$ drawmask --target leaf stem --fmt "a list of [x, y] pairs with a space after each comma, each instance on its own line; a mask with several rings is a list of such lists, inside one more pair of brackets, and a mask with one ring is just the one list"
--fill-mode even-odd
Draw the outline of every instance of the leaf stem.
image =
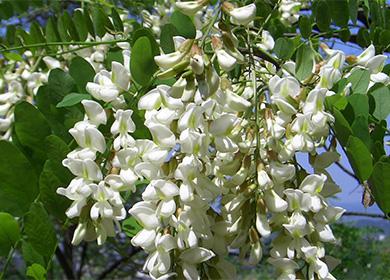
[[126, 39], [118, 39], [114, 40], [104, 41], [96, 42], [98, 41], [92, 42], [79, 41], [63, 42], [49, 42], [30, 44], [20, 46], [8, 48], [2, 48], [0, 49], [0, 53], [1, 53], [18, 50], [33, 48], [37, 48], [53, 46], [69, 46], [73, 45], [88, 46], [92, 46], [108, 44], [114, 44], [120, 42], [124, 42], [128, 41], [127, 37]]

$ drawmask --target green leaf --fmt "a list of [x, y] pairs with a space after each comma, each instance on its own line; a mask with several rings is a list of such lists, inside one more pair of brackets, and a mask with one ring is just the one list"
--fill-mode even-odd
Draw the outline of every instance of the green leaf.
[[362, 47], [367, 47], [371, 42], [370, 36], [368, 30], [365, 28], [360, 28], [358, 32], [356, 40], [358, 44]]
[[114, 29], [108, 17], [105, 13], [102, 8], [98, 7], [94, 7], [92, 10], [92, 21], [96, 35], [100, 37], [102, 37], [107, 33], [108, 29], [112, 30]]
[[161, 47], [165, 54], [171, 53], [175, 51], [174, 41], [173, 40], [173, 36], [175, 36], [179, 33], [178, 32], [173, 24], [166, 24], [161, 27], [161, 31], [160, 42]]
[[188, 39], [194, 39], [196, 36], [196, 29], [190, 17], [189, 17], [178, 11], [174, 11], [171, 16], [170, 21], [175, 27], [178, 32], [178, 35], [182, 36]]
[[95, 75], [95, 71], [89, 62], [87, 62], [84, 58], [77, 56], [73, 58], [69, 67], [69, 73], [72, 77], [75, 82], [80, 93], [87, 93], [86, 88], [86, 84], [89, 82], [93, 81]]
[[335, 24], [341, 27], [343, 27], [347, 26], [349, 18], [349, 7], [348, 0], [327, 0], [327, 4], [328, 2], [330, 9], [331, 7], [331, 16]]
[[383, 120], [387, 118], [387, 117], [390, 113], [390, 89], [386, 86], [381, 86], [372, 91], [370, 94], [374, 99], [375, 101], [375, 109], [373, 113], [373, 116], [379, 120]]
[[361, 94], [366, 94], [367, 90], [370, 80], [370, 72], [367, 70], [358, 68], [353, 70], [349, 78], [348, 79], [352, 84], [351, 88], [353, 93], [356, 94], [356, 93]]
[[300, 32], [302, 36], [302, 37], [307, 39], [311, 34], [312, 30], [312, 24], [311, 20], [308, 16], [302, 15], [299, 17], [299, 21], [298, 24]]
[[39, 264], [35, 263], [34, 264], [28, 267], [25, 275], [35, 280], [45, 280], [46, 278], [46, 269]]
[[369, 178], [372, 172], [373, 166], [372, 158], [370, 152], [366, 146], [363, 141], [356, 137], [350, 136], [347, 143], [346, 148], [347, 155], [350, 163], [356, 175], [362, 183]]
[[83, 12], [85, 24], [88, 30], [88, 33], [93, 37], [95, 37], [96, 36], [93, 23], [91, 18], [90, 16], [87, 8], [85, 8]]
[[20, 238], [20, 231], [18, 223], [13, 216], [7, 213], [1, 212], [0, 213], [0, 256], [7, 256], [9, 251], [15, 244]]
[[124, 30], [123, 24], [121, 19], [116, 9], [117, 8], [112, 8], [111, 11], [111, 16], [113, 23], [114, 26], [116, 31], [119, 32], [123, 32]]
[[85, 18], [82, 11], [80, 10], [75, 10], [73, 16], [73, 21], [78, 33], [78, 35], [81, 41], [85, 41], [87, 39], [88, 35], [88, 29], [87, 25], [85, 21]]
[[31, 164], [27, 159], [12, 143], [5, 141], [0, 141], [0, 200], [0, 211], [5, 211], [15, 216], [21, 216], [26, 212], [27, 212], [31, 203], [35, 199], [38, 194], [38, 179]]
[[276, 40], [275, 45], [273, 50], [277, 57], [281, 59], [286, 60], [290, 59], [293, 54], [295, 50], [294, 48], [294, 44], [292, 40], [288, 38], [281, 37]]
[[319, 0], [316, 7], [316, 22], [320, 31], [327, 31], [329, 28], [331, 21], [331, 13], [330, 8], [326, 0]]
[[15, 112], [14, 110], [15, 118], [15, 132], [20, 143], [33, 160], [41, 165], [46, 158], [46, 149], [44, 143], [45, 138], [52, 132], [49, 125], [45, 118], [40, 111], [31, 104], [27, 102], [23, 101], [15, 106]]
[[30, 35], [32, 39], [33, 43], [40, 43], [45, 42], [45, 37], [44, 39], [43, 33], [41, 28], [36, 21], [31, 24], [30, 31]]
[[349, 11], [350, 17], [353, 23], [356, 24], [357, 20], [358, 6], [358, 1], [360, 0], [350, 0], [348, 1], [349, 5]]
[[315, 159], [313, 166], [315, 169], [320, 171], [325, 169], [335, 162], [340, 160], [340, 154], [334, 151], [329, 151], [325, 152], [316, 156]]
[[64, 16], [62, 16], [58, 18], [57, 24], [57, 28], [59, 35], [60, 39], [67, 42], [71, 41], [71, 37], [69, 33], [68, 32], [66, 25], [66, 20]]
[[80, 41], [80, 39], [76, 28], [71, 17], [68, 12], [65, 11], [62, 17], [63, 17], [63, 20], [68, 33], [74, 41]]
[[60, 41], [59, 35], [56, 26], [55, 21], [50, 17], [47, 22], [46, 25], [45, 31], [45, 35], [47, 42], [56, 42]]
[[14, 52], [6, 52], [2, 54], [4, 55], [4, 56], [7, 60], [14, 61], [19, 61], [19, 62], [23, 61], [23, 57], [19, 54]]
[[[70, 149], [66, 143], [60, 138], [54, 135], [50, 135], [45, 139], [45, 143], [47, 147], [47, 155], [48, 159], [59, 162], [60, 163], [67, 155], [70, 151]], [[64, 170], [68, 170], [65, 168], [64, 166]]]
[[57, 99], [61, 100], [65, 95], [73, 91], [76, 91], [76, 85], [74, 79], [69, 74], [65, 72], [61, 69], [58, 68], [56, 69], [51, 70], [48, 78], [48, 82], [51, 92], [52, 90], [57, 97]]
[[65, 211], [70, 205], [70, 201], [66, 197], [58, 195], [55, 191], [60, 187], [66, 187], [66, 185], [63, 185], [61, 181], [55, 174], [56, 171], [52, 169], [54, 169], [56, 165], [52, 163], [49, 159], [45, 164], [43, 169], [40, 175], [39, 181], [40, 191], [40, 199], [49, 213], [59, 219], [65, 222], [66, 218]]
[[111, 50], [113, 49], [109, 50], [107, 54], [106, 55], [104, 62], [105, 68], [110, 71], [111, 71], [112, 62], [115, 61], [120, 63], [123, 64], [123, 54], [121, 49], [117, 50]]
[[0, 3], [0, 15], [1, 19], [8, 19], [13, 16], [14, 12], [13, 8], [10, 2], [6, 1], [2, 1], [4, 2]]
[[48, 215], [41, 203], [34, 202], [30, 207], [30, 211], [26, 214], [24, 222], [24, 232], [27, 238], [27, 240], [37, 252], [45, 258], [46, 263], [50, 262], [52, 255], [53, 255], [57, 245], [57, 240], [55, 232], [53, 225], [50, 220]]
[[[84, 113], [79, 106], [68, 107], [60, 108], [55, 107], [64, 97], [69, 89], [65, 89], [65, 92], [61, 92], [63, 90], [57, 87], [56, 83], [50, 83], [50, 76], [49, 77], [49, 84], [41, 86], [38, 91], [36, 98], [37, 105], [39, 109], [45, 116], [49, 123], [52, 130], [54, 134], [60, 137], [67, 142], [73, 139], [69, 133], [68, 130], [73, 127], [76, 122], [82, 120], [84, 117]], [[74, 83], [72, 78], [67, 74], [60, 71], [59, 74], [63, 73], [66, 77], [70, 78], [71, 82]], [[50, 71], [50, 75], [51, 75], [56, 69]], [[58, 76], [59, 80], [65, 77]], [[65, 85], [66, 78], [65, 78], [64, 83]]]
[[348, 101], [346, 97], [342, 95], [338, 94], [337, 94], [330, 96], [326, 97], [325, 102], [326, 100], [326, 105], [329, 110], [333, 110], [332, 107], [334, 107], [338, 110], [341, 111], [345, 109], [348, 104]]
[[375, 200], [382, 211], [390, 218], [390, 163], [388, 162], [381, 161], [376, 163], [372, 172], [371, 176], [369, 180], [370, 186]]
[[132, 49], [130, 63], [130, 68], [133, 79], [139, 84], [143, 86], [147, 85], [150, 81], [153, 75], [157, 69], [157, 66], [154, 61], [154, 56], [152, 51], [152, 47], [149, 39], [145, 36], [138, 38], [134, 45]]
[[298, 48], [296, 58], [296, 75], [299, 80], [304, 80], [309, 77], [312, 73], [314, 64], [314, 55], [312, 50], [309, 46], [305, 45], [302, 45], [302, 46]]
[[346, 146], [348, 141], [349, 136], [353, 134], [353, 132], [348, 122], [340, 111], [335, 108], [333, 108], [333, 114], [335, 118], [334, 131], [335, 129], [337, 139], [338, 139], [340, 143], [344, 146]]
[[45, 264], [45, 262], [43, 257], [38, 253], [36, 251], [32, 246], [32, 245], [24, 240], [22, 240], [22, 244], [21, 249], [23, 258], [27, 266], [35, 263], [41, 264], [43, 267]]
[[132, 237], [136, 235], [142, 228], [135, 219], [134, 217], [130, 217], [123, 221], [122, 225], [122, 229], [125, 234], [130, 237]]
[[155, 56], [160, 54], [160, 50], [159, 46], [156, 41], [154, 37], [153, 32], [148, 28], [139, 28], [134, 32], [132, 37], [131, 46], [133, 47], [138, 38], [146, 36], [149, 40], [152, 48], [152, 52], [154, 56]]
[[371, 141], [370, 134], [368, 128], [369, 128], [368, 124], [368, 120], [367, 116], [361, 115], [360, 115], [356, 117], [355, 118], [351, 126], [354, 136], [358, 137], [366, 146], [369, 150], [371, 147]]
[[348, 102], [351, 106], [353, 109], [354, 114], [355, 118], [360, 115], [362, 115], [368, 118], [369, 112], [369, 99], [367, 95], [355, 94], [354, 94], [347, 97]]

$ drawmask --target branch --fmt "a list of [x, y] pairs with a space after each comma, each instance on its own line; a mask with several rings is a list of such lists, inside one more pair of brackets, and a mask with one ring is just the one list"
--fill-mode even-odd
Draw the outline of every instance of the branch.
[[75, 279], [72, 267], [69, 264], [63, 253], [58, 246], [55, 252], [57, 259], [59, 263], [64, 271], [67, 278], [70, 279]]
[[343, 216], [363, 216], [373, 218], [378, 218], [388, 220], [390, 219], [384, 215], [380, 214], [367, 213], [359, 212], [348, 211], [343, 214]]
[[123, 263], [129, 260], [136, 254], [141, 251], [141, 249], [137, 247], [138, 248], [134, 248], [130, 254], [117, 260], [113, 263], [96, 278], [100, 280], [103, 279], [106, 277], [113, 271], [117, 268]]
[[[271, 63], [276, 66], [277, 69], [281, 68], [280, 67], [280, 63], [278, 59], [270, 54], [266, 52], [254, 45], [253, 46], [253, 54]], [[251, 51], [246, 48], [239, 47], [239, 51], [246, 54], [252, 54], [249, 52]]]
[[77, 279], [81, 279], [82, 273], [82, 271], [86, 257], [87, 254], [88, 244], [87, 242], [84, 242], [82, 247], [82, 251], [81, 254], [79, 267], [77, 273]]
[[335, 163], [340, 169], [353, 178], [358, 181], [359, 184], [361, 184], [359, 179], [358, 178], [354, 173], [349, 170], [338, 161], [335, 162]]

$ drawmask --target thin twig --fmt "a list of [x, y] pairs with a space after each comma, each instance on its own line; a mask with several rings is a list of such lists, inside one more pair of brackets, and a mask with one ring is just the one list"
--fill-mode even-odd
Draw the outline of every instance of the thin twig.
[[384, 215], [380, 214], [368, 213], [360, 212], [348, 211], [344, 213], [343, 212], [343, 216], [363, 216], [373, 218], [378, 218], [388, 220], [390, 219]]

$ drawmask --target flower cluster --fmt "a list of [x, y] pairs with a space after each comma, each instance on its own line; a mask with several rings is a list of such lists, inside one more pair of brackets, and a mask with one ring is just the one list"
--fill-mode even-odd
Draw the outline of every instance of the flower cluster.
[[3, 93], [0, 93], [0, 139], [9, 140], [11, 139], [12, 129], [12, 124], [14, 120], [14, 105], [21, 100], [26, 100], [29, 102], [33, 102], [35, 96], [40, 86], [47, 82], [49, 70], [56, 68], [63, 68], [63, 65], [56, 59], [52, 57], [46, 56], [42, 59], [47, 69], [41, 69], [36, 67], [37, 63], [40, 63], [32, 55], [31, 51], [27, 51], [22, 55], [27, 59], [24, 61], [14, 61], [6, 65], [7, 68], [2, 79], [0, 79], [0, 89]]
[[[174, 52], [157, 54], [153, 59], [159, 68], [150, 84], [139, 89], [130, 74], [130, 44], [126, 42], [115, 43], [122, 52], [123, 63], [113, 61], [109, 70], [105, 66], [110, 45], [103, 44], [92, 47], [68, 46], [69, 50], [84, 58], [92, 65], [97, 75], [85, 87], [91, 98], [81, 101], [85, 115], [69, 131], [76, 146], [62, 163], [75, 176], [68, 186], [58, 188], [57, 192], [73, 202], [66, 212], [67, 217], [79, 219], [72, 243], [96, 240], [99, 246], [121, 229], [120, 223], [127, 215], [125, 207], [129, 203], [123, 198], [137, 191], [138, 185], [147, 185], [128, 212], [142, 228], [131, 240], [132, 245], [140, 247], [148, 254], [144, 268], [153, 279], [166, 279], [172, 276], [188, 279], [232, 279], [236, 273], [225, 258], [233, 249], [252, 266], [262, 261], [265, 240], [270, 245], [268, 262], [275, 266], [279, 279], [299, 279], [304, 268], [310, 279], [334, 279], [325, 260], [324, 243], [335, 241], [330, 225], [340, 218], [345, 210], [330, 205], [327, 199], [340, 191], [325, 168], [340, 158], [334, 150], [318, 154], [319, 149], [324, 147], [335, 119], [325, 108], [325, 98], [334, 95], [334, 86], [360, 69], [368, 69], [370, 76], [369, 88], [378, 83], [389, 85], [390, 77], [382, 72], [386, 56], [375, 54], [374, 46], [369, 46], [360, 56], [347, 56], [342, 52], [322, 46], [324, 58], [318, 53], [306, 78], [300, 80], [295, 61], [282, 62], [272, 53], [275, 43], [270, 31], [255, 27], [256, 4], [240, 7], [226, 1], [211, 7], [208, 0], [177, 1], [173, 8], [168, 1], [156, 7], [156, 13], [142, 12], [143, 26], [150, 28], [159, 39], [162, 25], [168, 22], [167, 16], [175, 9], [193, 18], [197, 30], [195, 39], [173, 36]], [[14, 104], [23, 98], [32, 102], [39, 86], [47, 81], [49, 71], [55, 67], [68, 71], [67, 63], [75, 54], [67, 53], [56, 59], [45, 56], [46, 69], [34, 69], [34, 61], [15, 63], [5, 75], [0, 86], [5, 92], [0, 95], [0, 132], [2, 138], [10, 139]], [[298, 20], [299, 10], [306, 1], [282, 1], [279, 6], [281, 20], [289, 26]], [[87, 41], [106, 42], [126, 38], [133, 27], [125, 24], [123, 34], [107, 34], [100, 38], [88, 37]], [[305, 153], [318, 160], [312, 160], [313, 173], [304, 169], [297, 160], [298, 153]], [[145, 138], [136, 138], [135, 116], [143, 119]], [[345, 84], [342, 94], [348, 95], [353, 85]]]

